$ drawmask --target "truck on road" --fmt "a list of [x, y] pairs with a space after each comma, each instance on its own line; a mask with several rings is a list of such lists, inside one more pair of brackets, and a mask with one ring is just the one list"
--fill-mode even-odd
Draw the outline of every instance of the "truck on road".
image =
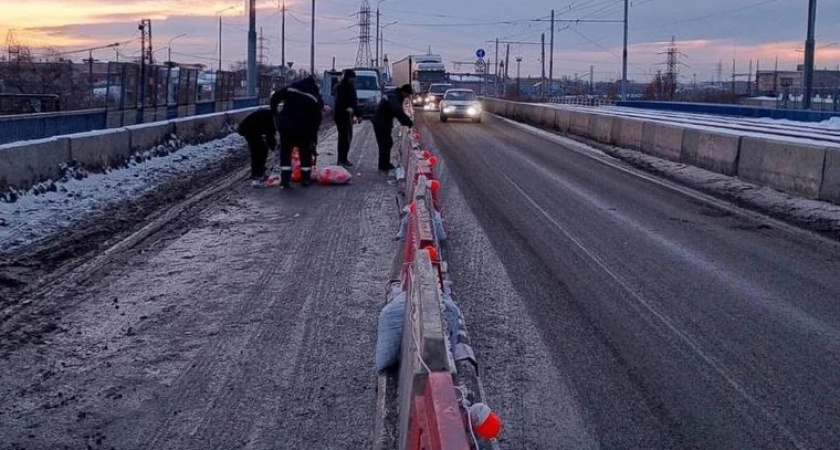
[[[383, 88], [381, 81], [381, 76], [378, 69], [362, 68], [355, 68], [356, 78], [356, 87], [359, 111], [357, 112], [363, 117], [369, 117], [373, 115], [382, 96]], [[326, 104], [334, 108], [335, 96], [335, 89], [341, 78], [342, 72], [338, 71], [325, 71], [322, 85], [322, 95]]]
[[428, 92], [430, 85], [434, 83], [446, 83], [446, 77], [445, 67], [441, 55], [429, 53], [426, 54], [410, 55], [392, 64], [392, 72], [393, 84], [399, 86], [405, 84], [411, 84], [415, 94], [413, 101], [414, 104], [422, 104], [423, 99]]

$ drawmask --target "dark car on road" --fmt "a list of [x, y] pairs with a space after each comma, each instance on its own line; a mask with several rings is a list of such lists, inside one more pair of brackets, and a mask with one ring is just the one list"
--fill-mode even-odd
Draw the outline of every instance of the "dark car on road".
[[434, 111], [439, 109], [439, 104], [443, 97], [446, 91], [454, 87], [450, 84], [434, 83], [429, 86], [429, 91], [423, 100], [424, 102], [424, 109]]

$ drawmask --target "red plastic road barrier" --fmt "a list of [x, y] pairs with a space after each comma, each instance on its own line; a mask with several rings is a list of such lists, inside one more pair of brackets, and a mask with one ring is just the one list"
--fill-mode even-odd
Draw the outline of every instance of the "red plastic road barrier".
[[[404, 260], [405, 264], [414, 261], [415, 254], [418, 250], [426, 247], [435, 245], [434, 239], [433, 226], [431, 220], [431, 215], [425, 203], [421, 198], [413, 202], [414, 207], [412, 212], [410, 212], [408, 230], [405, 242]], [[407, 280], [406, 274], [408, 270], [408, 265], [406, 264], [403, 270], [402, 280]]]
[[428, 375], [424, 395], [418, 395], [413, 398], [409, 426], [408, 450], [471, 450], [464, 422], [456, 396], [451, 373], [447, 372], [434, 372]]

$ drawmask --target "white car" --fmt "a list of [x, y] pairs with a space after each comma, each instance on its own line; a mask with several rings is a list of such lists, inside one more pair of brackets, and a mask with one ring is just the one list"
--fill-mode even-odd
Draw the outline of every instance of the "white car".
[[480, 123], [482, 119], [481, 117], [482, 111], [481, 104], [473, 90], [469, 89], [450, 89], [446, 91], [440, 104], [440, 120], [445, 123], [450, 118], [456, 118], [469, 119], [476, 123]]

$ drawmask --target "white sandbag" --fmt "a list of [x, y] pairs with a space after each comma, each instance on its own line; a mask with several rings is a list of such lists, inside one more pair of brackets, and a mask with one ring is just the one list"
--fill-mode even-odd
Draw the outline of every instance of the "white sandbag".
[[433, 217], [433, 222], [434, 232], [436, 237], [439, 242], [446, 240], [446, 233], [444, 229], [442, 217], [440, 211], [435, 211]]
[[406, 299], [407, 296], [405, 292], [400, 292], [395, 297], [382, 308], [378, 321], [378, 327], [377, 340], [375, 352], [375, 365], [378, 371], [382, 371], [399, 362], [402, 338], [403, 334]]

